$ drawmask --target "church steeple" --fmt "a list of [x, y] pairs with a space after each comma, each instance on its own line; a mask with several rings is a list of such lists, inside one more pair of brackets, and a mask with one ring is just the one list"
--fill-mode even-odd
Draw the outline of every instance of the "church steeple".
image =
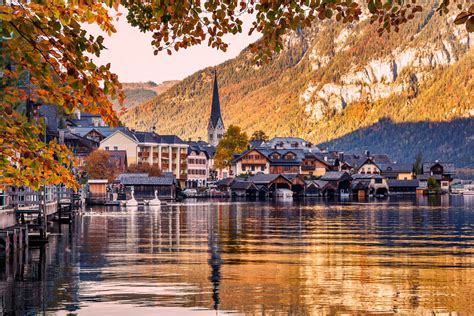
[[221, 115], [220, 104], [218, 86], [217, 75], [217, 71], [214, 71], [214, 78], [213, 91], [212, 102], [211, 113], [209, 122], [211, 123], [214, 128], [216, 127], [219, 120], [220, 118], [222, 121]]
[[218, 71], [214, 70], [214, 75], [213, 90], [212, 101], [211, 112], [208, 124], [208, 142], [215, 147], [222, 137], [224, 132], [224, 125], [221, 113], [219, 96], [217, 76], [217, 72]]

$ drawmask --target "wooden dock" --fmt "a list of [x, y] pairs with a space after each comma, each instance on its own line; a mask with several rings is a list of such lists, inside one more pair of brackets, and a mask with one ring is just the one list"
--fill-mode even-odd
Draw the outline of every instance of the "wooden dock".
[[[34, 191], [22, 188], [11, 188], [7, 191], [8, 197], [8, 204], [9, 210], [13, 209], [15, 212], [7, 211], [5, 205], [0, 211], [10, 217], [14, 215], [13, 225], [0, 230], [0, 256], [3, 254], [7, 256], [30, 245], [47, 243], [50, 233], [48, 230], [48, 222], [55, 221], [62, 223], [71, 224], [74, 212], [80, 207], [81, 201], [79, 196], [71, 190], [62, 187], [48, 186], [42, 188], [38, 191]], [[7, 226], [12, 223], [12, 219], [8, 217], [5, 222]]]

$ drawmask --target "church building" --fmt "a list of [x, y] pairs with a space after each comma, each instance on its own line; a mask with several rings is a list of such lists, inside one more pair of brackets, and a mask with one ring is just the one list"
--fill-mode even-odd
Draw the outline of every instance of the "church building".
[[211, 112], [208, 124], [208, 143], [213, 146], [217, 146], [217, 145], [222, 138], [225, 131], [224, 124], [221, 114], [219, 97], [217, 77], [217, 71], [214, 74], [214, 80], [213, 91]]

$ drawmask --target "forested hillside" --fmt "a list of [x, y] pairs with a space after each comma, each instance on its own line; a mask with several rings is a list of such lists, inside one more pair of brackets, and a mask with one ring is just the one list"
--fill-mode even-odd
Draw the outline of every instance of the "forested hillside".
[[[271, 63], [258, 67], [253, 64], [249, 50], [245, 50], [236, 58], [217, 66], [223, 117], [226, 125], [237, 124], [249, 133], [260, 128], [271, 136], [300, 136], [317, 143], [354, 149], [365, 147], [365, 132], [370, 132], [374, 146], [381, 149], [387, 148], [391, 137], [400, 140], [382, 128], [386, 126], [410, 126], [410, 133], [418, 133], [420, 139], [411, 141], [405, 136], [396, 157], [411, 156], [419, 144], [424, 144], [422, 150], [433, 156], [441, 156], [455, 149], [435, 143], [431, 137], [447, 137], [445, 133], [431, 134], [424, 130], [429, 121], [446, 126], [443, 122], [474, 117], [474, 51], [472, 47], [474, 37], [452, 23], [453, 16], [438, 16], [434, 2], [428, 1], [424, 12], [402, 27], [400, 32], [376, 36], [376, 27], [366, 20], [346, 26], [333, 22], [323, 22], [287, 37], [285, 49]], [[148, 129], [153, 125], [160, 133], [175, 133], [183, 137], [205, 137], [211, 102], [212, 69], [204, 69], [183, 80], [161, 95], [128, 111], [122, 118], [128, 126], [140, 129]], [[471, 164], [473, 132], [470, 124], [453, 124], [451, 136], [463, 135], [456, 144], [457, 156], [464, 166]]]
[[[130, 108], [142, 104], [151, 100], [155, 97], [165, 92], [175, 84], [179, 81], [167, 81], [157, 84], [154, 82], [150, 81], [148, 82], [122, 83], [122, 84], [125, 95], [124, 108]], [[114, 103], [115, 108], [119, 108], [119, 104], [117, 100]]]

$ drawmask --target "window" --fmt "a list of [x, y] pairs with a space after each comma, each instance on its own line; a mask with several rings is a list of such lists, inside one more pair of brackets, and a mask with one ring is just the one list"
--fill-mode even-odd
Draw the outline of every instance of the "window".
[[109, 147], [107, 145], [105, 148], [106, 151], [109, 151]]
[[255, 166], [253, 164], [251, 167], [251, 171], [255, 171]]
[[246, 166], [244, 165], [242, 165], [242, 171], [245, 171], [246, 170]]
[[265, 170], [265, 166], [262, 165], [261, 167], [261, 171], [264, 171]]
[[274, 159], [279, 159], [280, 157], [281, 156], [277, 153], [273, 153], [275, 154], [272, 154], [271, 158]]
[[114, 151], [117, 151], [118, 149], [118, 147], [116, 146], [114, 146]]
[[375, 183], [380, 184], [382, 183], [382, 179], [380, 178], [376, 178], [375, 181]]

